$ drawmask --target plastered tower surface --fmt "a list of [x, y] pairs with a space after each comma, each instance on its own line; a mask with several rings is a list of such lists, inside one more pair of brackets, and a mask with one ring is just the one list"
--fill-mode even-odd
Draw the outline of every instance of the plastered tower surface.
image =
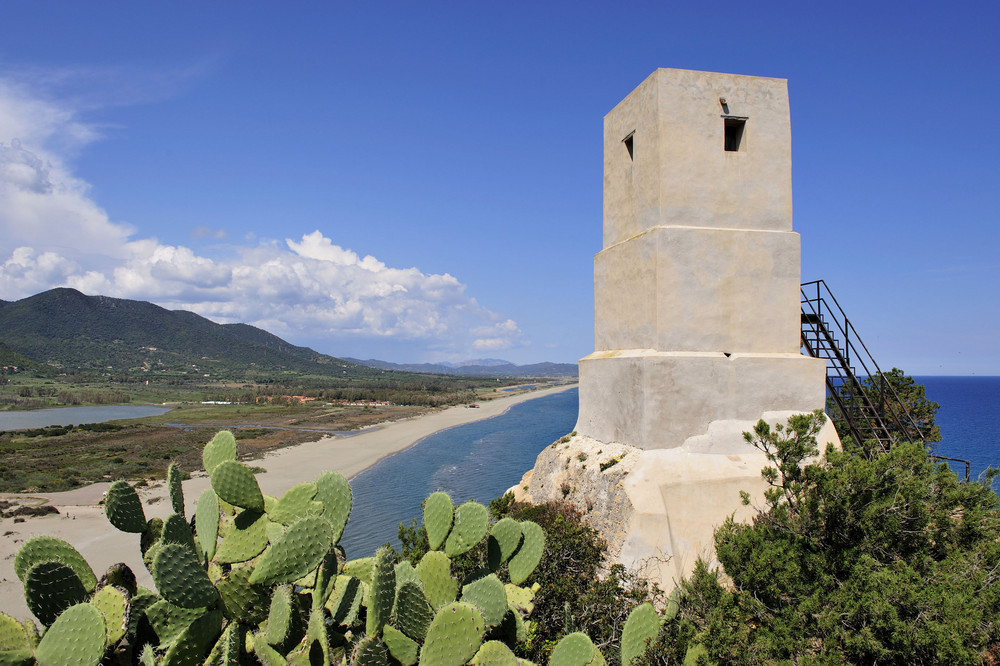
[[[606, 538], [621, 562], [644, 569], [666, 585], [689, 572], [697, 556], [712, 557], [712, 530], [729, 515], [749, 516], [738, 500], [741, 489], [761, 501], [763, 457], [742, 439], [759, 419], [782, 423], [790, 414], [822, 409], [825, 402], [825, 363], [800, 354], [800, 242], [792, 227], [791, 142], [787, 88], [785, 80], [660, 68], [645, 80], [604, 118], [604, 209], [603, 248], [595, 259], [595, 352], [580, 361], [580, 411], [575, 438], [545, 450], [518, 490], [533, 501], [561, 499], [575, 502]], [[821, 433], [821, 443], [837, 440], [831, 426]]]

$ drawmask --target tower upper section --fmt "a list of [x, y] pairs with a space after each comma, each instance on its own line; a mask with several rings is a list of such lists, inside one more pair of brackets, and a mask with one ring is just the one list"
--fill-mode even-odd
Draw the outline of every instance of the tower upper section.
[[604, 117], [604, 217], [603, 240], [604, 249], [657, 226], [779, 231], [792, 231], [791, 136], [786, 80], [674, 69], [658, 69]]

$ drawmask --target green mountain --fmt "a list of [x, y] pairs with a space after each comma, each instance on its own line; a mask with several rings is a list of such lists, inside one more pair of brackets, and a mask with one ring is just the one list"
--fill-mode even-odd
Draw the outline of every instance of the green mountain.
[[306, 348], [293, 345], [267, 332], [245, 324], [220, 325], [189, 311], [171, 311], [148, 302], [85, 295], [73, 289], [58, 288], [14, 302], [0, 301], [0, 357], [27, 365], [26, 361], [67, 371], [131, 374], [150, 373], [239, 378], [290, 373], [312, 375], [371, 376], [372, 370]]

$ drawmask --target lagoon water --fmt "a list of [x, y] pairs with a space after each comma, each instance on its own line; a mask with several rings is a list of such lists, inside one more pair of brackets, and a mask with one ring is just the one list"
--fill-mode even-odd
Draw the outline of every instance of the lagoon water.
[[58, 408], [24, 411], [0, 411], [0, 431], [37, 428], [41, 428], [52, 425], [63, 426], [91, 423], [98, 423], [115, 420], [139, 418], [163, 414], [171, 408], [148, 405], [112, 405], [110, 406], [95, 406]]
[[[397, 527], [421, 516], [420, 504], [432, 491], [445, 490], [457, 504], [472, 498], [485, 504], [519, 481], [523, 473], [532, 467], [536, 456], [545, 446], [572, 430], [578, 413], [578, 390], [573, 390], [521, 403], [502, 416], [458, 427], [429, 436], [412, 447], [382, 461], [353, 478], [354, 509], [342, 542], [350, 558], [368, 555], [387, 542], [398, 548]], [[942, 404], [937, 417], [944, 440], [934, 448], [938, 454], [972, 461], [972, 478], [976, 478], [989, 465], [1000, 466], [1000, 377], [923, 377], [916, 380], [925, 385], [928, 398]], [[955, 470], [964, 475], [964, 465]], [[993, 486], [1000, 490], [1000, 478]]]

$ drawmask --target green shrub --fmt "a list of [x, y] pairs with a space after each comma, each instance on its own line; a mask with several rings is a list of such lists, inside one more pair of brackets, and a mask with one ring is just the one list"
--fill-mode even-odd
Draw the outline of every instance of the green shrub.
[[703, 644], [711, 658], [727, 663], [868, 663], [891, 664], [944, 663], [994, 663], [1000, 654], [1000, 531], [997, 495], [990, 489], [995, 470], [982, 482], [961, 483], [945, 464], [935, 465], [922, 445], [903, 443], [872, 457], [849, 444], [846, 451], [827, 450], [825, 462], [802, 465], [803, 459], [816, 452], [814, 436], [823, 414], [792, 417], [787, 428], [771, 429], [761, 422], [750, 439], [773, 463], [765, 478], [771, 483], [766, 506], [749, 525], [728, 521], [716, 531], [716, 554], [731, 582], [731, 587], [702, 563], [683, 585], [682, 622], [689, 635], [676, 638]]

